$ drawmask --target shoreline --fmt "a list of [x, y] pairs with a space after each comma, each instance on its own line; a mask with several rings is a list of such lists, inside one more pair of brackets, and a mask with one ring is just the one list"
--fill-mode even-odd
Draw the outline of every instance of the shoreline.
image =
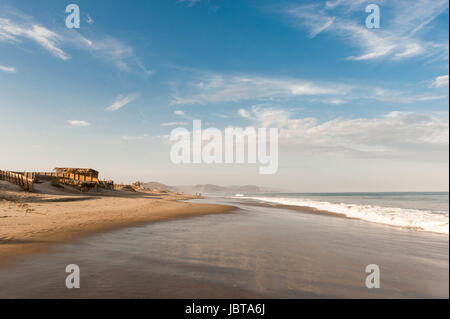
[[15, 186], [0, 183], [0, 267], [5, 266], [22, 256], [48, 251], [53, 244], [64, 243], [82, 237], [136, 225], [160, 221], [213, 214], [228, 213], [237, 208], [233, 206], [179, 202], [197, 197], [188, 195], [172, 193], [165, 193], [157, 194], [145, 192], [130, 192], [120, 191], [86, 194], [69, 194], [59, 190], [48, 192], [27, 193], [22, 191]]
[[[395, 229], [413, 230], [414, 231], [429, 233], [443, 236], [448, 238], [449, 234], [448, 233], [429, 230], [423, 229], [419, 227], [409, 227], [389, 224], [381, 222], [371, 221], [363, 219], [363, 218], [348, 216], [342, 213], [332, 212], [334, 211], [325, 210], [307, 206], [302, 206], [274, 203], [253, 200], [245, 202], [245, 205], [260, 207], [276, 208], [285, 209], [296, 211], [307, 214], [311, 214], [319, 216], [326, 216], [360, 221], [374, 224], [385, 227], [391, 227]], [[239, 203], [239, 201], [236, 202]]]
[[357, 220], [362, 220], [354, 217], [349, 217], [344, 214], [325, 210], [320, 210], [312, 207], [304, 206], [299, 206], [282, 204], [274, 203], [263, 202], [253, 201], [249, 201], [244, 203], [245, 205], [258, 206], [256, 207], [278, 208], [298, 211], [303, 213], [317, 215], [321, 215], [333, 217], [352, 219]]
[[[82, 238], [56, 246], [54, 250], [30, 256], [10, 267], [0, 269], [0, 286], [7, 287], [0, 297], [9, 298], [203, 298], [448, 298], [448, 239], [432, 233], [411, 231], [343, 218], [331, 218], [317, 214], [298, 214], [285, 208], [266, 207], [242, 204], [236, 204], [242, 210], [231, 214], [213, 214], [199, 218], [181, 218], [168, 222], [149, 223], [138, 227], [129, 227]], [[83, 272], [82, 289], [69, 290], [64, 284], [66, 264], [78, 264]], [[370, 263], [379, 265], [381, 273], [381, 289], [366, 289], [366, 268]], [[235, 205], [231, 199], [207, 199], [207, 204]]]

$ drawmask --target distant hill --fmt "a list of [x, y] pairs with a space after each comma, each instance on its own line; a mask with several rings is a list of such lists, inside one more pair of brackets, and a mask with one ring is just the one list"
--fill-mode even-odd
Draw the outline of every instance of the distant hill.
[[275, 192], [279, 192], [282, 190], [273, 189], [275, 188], [262, 187], [254, 185], [245, 185], [241, 186], [237, 185], [229, 186], [222, 186], [211, 184], [184, 185], [180, 186], [171, 186], [167, 185], [157, 182], [148, 182], [141, 185], [147, 189], [155, 189], [189, 193], [217, 194], [222, 193], [254, 193]]
[[172, 191], [178, 191], [175, 187], [166, 185], [158, 182], [145, 182], [147, 183], [142, 183], [141, 187], [145, 188], [146, 189], [154, 189]]

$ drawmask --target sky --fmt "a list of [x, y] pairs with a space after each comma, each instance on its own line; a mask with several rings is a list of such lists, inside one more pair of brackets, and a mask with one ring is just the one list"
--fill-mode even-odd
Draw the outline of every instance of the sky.
[[[17, 171], [51, 170], [55, 167], [89, 167], [99, 170], [102, 178], [113, 179], [117, 182], [157, 181], [172, 185], [212, 184], [235, 185], [253, 184], [300, 192], [391, 191], [449, 191], [449, 98], [448, 94], [449, 60], [449, 1], [433, 0], [364, 1], [360, 0], [301, 1], [230, 0], [72, 1], [42, 0], [38, 1], [0, 0], [0, 169]], [[174, 128], [183, 127], [191, 131], [194, 118], [202, 120], [203, 128], [214, 127], [222, 130], [228, 127], [279, 128], [279, 162], [277, 174], [259, 175], [257, 164], [175, 164], [171, 162], [169, 135]], [[365, 7], [372, 2], [380, 7], [380, 28], [367, 29]], [[65, 8], [72, 2], [80, 7], [80, 28], [67, 29]]]

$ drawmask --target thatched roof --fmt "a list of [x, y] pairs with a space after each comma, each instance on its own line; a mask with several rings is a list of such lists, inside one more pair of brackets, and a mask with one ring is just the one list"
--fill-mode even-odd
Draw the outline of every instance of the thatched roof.
[[80, 174], [89, 174], [98, 175], [99, 173], [98, 171], [88, 168], [55, 168], [54, 170], [61, 173], [65, 173]]

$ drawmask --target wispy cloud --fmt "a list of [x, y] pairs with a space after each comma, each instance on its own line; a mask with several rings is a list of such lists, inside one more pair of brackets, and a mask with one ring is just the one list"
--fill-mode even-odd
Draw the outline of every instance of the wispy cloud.
[[444, 76], [440, 76], [436, 77], [432, 84], [432, 86], [437, 87], [442, 87], [449, 86], [449, 75], [442, 75]]
[[159, 125], [165, 127], [170, 126], [184, 126], [188, 125], [188, 122], [168, 122], [164, 123], [162, 123]]
[[449, 127], [448, 114], [443, 115], [437, 115], [408, 112], [391, 112], [376, 118], [359, 118], [355, 119], [337, 118], [329, 121], [321, 122], [312, 117], [296, 117], [284, 109], [253, 107], [240, 115], [253, 121], [256, 126], [265, 127], [280, 127], [280, 143], [286, 147], [305, 152], [315, 152], [365, 154], [390, 157], [405, 156], [404, 152], [412, 153], [441, 152], [443, 157], [448, 150], [449, 138]]
[[126, 96], [122, 95], [118, 96], [112, 104], [105, 109], [105, 110], [110, 111], [116, 111], [130, 103], [135, 100], [138, 96], [138, 94], [134, 93]]
[[90, 123], [86, 121], [82, 120], [68, 120], [67, 122], [72, 126], [84, 127], [89, 126], [90, 126]]
[[132, 141], [141, 140], [149, 136], [146, 134], [142, 134], [144, 135], [132, 136], [122, 136], [122, 139], [126, 141]]
[[62, 37], [57, 33], [46, 28], [46, 27], [30, 21], [23, 21], [17, 22], [4, 18], [0, 18], [0, 41], [7, 41], [16, 43], [20, 42], [25, 38], [29, 39], [33, 41], [55, 56], [63, 60], [67, 60], [70, 59], [70, 55], [61, 48]]
[[188, 3], [186, 4], [190, 7], [194, 6], [202, 0], [179, 0], [176, 2], [181, 3]]
[[172, 105], [191, 104], [202, 104], [220, 102], [235, 102], [245, 100], [250, 100], [276, 98], [282, 98], [300, 96], [335, 95], [339, 95], [344, 94], [349, 90], [348, 86], [340, 84], [325, 84], [299, 79], [246, 75], [231, 76], [225, 75], [209, 75], [202, 75], [200, 78], [188, 84], [189, 91], [193, 93], [175, 96], [171, 103]]
[[239, 115], [244, 118], [251, 118], [250, 112], [244, 109], [239, 109], [238, 112]]
[[0, 65], [0, 71], [2, 71], [8, 73], [16, 73], [17, 71], [15, 67]]
[[367, 94], [367, 97], [378, 101], [387, 102], [401, 103], [408, 104], [418, 102], [438, 100], [448, 98], [448, 95], [435, 95], [428, 92], [418, 94], [413, 92], [396, 91], [396, 90], [380, 88], [381, 87], [375, 87], [370, 90], [372, 95]]
[[144, 74], [148, 76], [153, 74], [154, 72], [146, 67], [141, 61], [137, 60], [136, 59], [136, 63], [139, 68], [144, 72]]
[[364, 7], [372, 1], [363, 1], [337, 0], [291, 7], [286, 11], [288, 15], [294, 18], [294, 24], [308, 29], [312, 38], [323, 32], [328, 32], [337, 36], [353, 45], [358, 46], [362, 52], [358, 55], [349, 56], [348, 59], [361, 61], [379, 58], [387, 58], [395, 60], [410, 58], [416, 56], [448, 58], [448, 40], [442, 39], [436, 42], [424, 40], [419, 34], [431, 25], [434, 19], [448, 9], [448, 0], [425, 0], [413, 2], [407, 1], [384, 2], [381, 6], [382, 11], [381, 18], [383, 18], [383, 12], [388, 12], [393, 16], [388, 20], [381, 20], [386, 21], [387, 25], [383, 25], [381, 29], [367, 29], [361, 19], [354, 15], [354, 11], [364, 12]]
[[175, 115], [180, 116], [185, 118], [189, 118], [183, 110], [175, 110], [174, 113]]
[[133, 47], [124, 42], [119, 39], [109, 35], [102, 35], [100, 34], [88, 36], [82, 35], [81, 33], [74, 31], [71, 35], [65, 39], [67, 43], [77, 48], [88, 52], [93, 56], [102, 61], [116, 66], [119, 70], [125, 72], [138, 71], [143, 72], [146, 76], [153, 74], [153, 71], [147, 68], [141, 60], [135, 54]]
[[102, 61], [114, 64], [120, 71], [131, 71], [130, 63], [134, 63], [134, 49], [121, 41], [113, 37], [109, 36], [99, 37], [95, 39], [91, 38], [90, 39], [77, 33], [77, 35], [68, 40], [74, 45], [81, 49], [85, 50]]
[[[112, 36], [99, 33], [93, 33], [88, 26], [93, 24], [93, 19], [87, 14], [87, 29], [71, 30], [60, 28], [56, 31], [46, 27], [34, 21], [34, 18], [15, 11], [8, 12], [2, 12], [2, 17], [0, 17], [0, 41], [18, 44], [27, 39], [36, 43], [55, 56], [65, 61], [71, 59], [71, 55], [67, 51], [67, 49], [78, 49], [87, 52], [101, 61], [114, 65], [121, 71], [140, 71], [147, 75], [154, 73], [146, 67], [136, 56], [133, 48], [122, 41]], [[90, 34], [86, 37], [83, 33]]]
[[304, 79], [257, 75], [241, 75], [237, 76], [221, 74], [204, 73], [200, 72], [196, 73], [191, 71], [188, 79], [175, 85], [171, 105], [205, 105], [215, 103], [237, 103], [251, 101], [255, 104], [275, 102], [300, 101], [316, 102], [335, 106], [351, 102], [366, 100], [407, 104], [448, 98], [448, 95], [442, 93], [438, 95], [430, 91], [428, 86], [418, 87], [414, 90], [403, 88], [388, 89], [368, 83], [358, 83], [352, 80], [346, 84], [342, 81], [338, 83], [318, 82]]

